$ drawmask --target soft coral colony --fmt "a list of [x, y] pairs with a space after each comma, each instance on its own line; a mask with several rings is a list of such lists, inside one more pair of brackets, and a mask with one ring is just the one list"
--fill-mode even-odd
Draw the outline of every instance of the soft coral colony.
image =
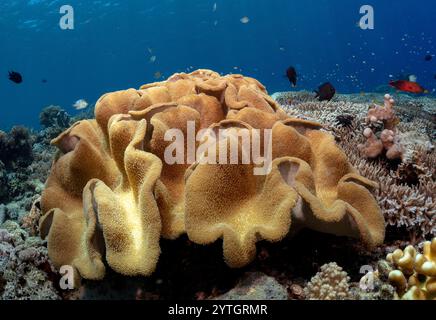
[[[56, 267], [72, 265], [78, 273], [78, 278], [103, 279], [108, 266], [117, 272], [126, 275], [150, 275], [155, 269], [160, 253], [159, 238], [175, 239], [186, 232], [191, 241], [205, 245], [223, 239], [224, 260], [231, 267], [242, 267], [251, 262], [256, 255], [256, 242], [262, 240], [274, 242], [282, 240], [289, 233], [305, 228], [337, 235], [358, 238], [371, 248], [384, 242], [385, 224], [381, 211], [371, 192], [378, 185], [361, 176], [351, 165], [331, 135], [324, 131], [321, 124], [290, 118], [268, 94], [264, 86], [255, 79], [236, 75], [221, 76], [210, 70], [199, 70], [189, 74], [174, 74], [167, 81], [145, 85], [139, 90], [132, 89], [106, 94], [97, 102], [95, 110], [96, 119], [78, 122], [52, 142], [60, 151], [54, 162], [41, 202], [44, 214], [40, 222], [41, 236], [48, 239], [49, 256]], [[165, 150], [171, 142], [165, 141], [165, 131], [176, 128], [186, 133], [189, 121], [195, 123], [196, 130], [207, 128], [272, 129], [272, 171], [266, 176], [253, 175], [255, 163], [226, 165], [202, 163], [169, 165], [164, 160]], [[244, 146], [238, 141], [239, 153], [245, 152]]]

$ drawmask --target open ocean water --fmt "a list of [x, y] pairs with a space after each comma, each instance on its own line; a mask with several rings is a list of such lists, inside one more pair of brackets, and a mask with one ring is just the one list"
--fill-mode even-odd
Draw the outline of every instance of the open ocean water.
[[[405, 75], [416, 75], [418, 82], [432, 94], [436, 88], [435, 27], [436, 7], [433, 0], [410, 1], [304, 0], [102, 0], [95, 1], [63, 0], [1, 0], [0, 5], [0, 128], [4, 130], [14, 125], [39, 126], [38, 114], [47, 105], [59, 105], [73, 115], [76, 111], [72, 106], [78, 99], [84, 99], [92, 105], [103, 93], [132, 87], [166, 78], [176, 72], [187, 72], [199, 68], [208, 68], [223, 73], [240, 73], [257, 78], [266, 85], [270, 93], [292, 89], [285, 75], [287, 67], [294, 66], [299, 75], [297, 90], [312, 90], [329, 80], [340, 93], [372, 92]], [[359, 9], [364, 5], [371, 5], [374, 11], [374, 29], [363, 30], [359, 25], [362, 15]], [[74, 29], [63, 30], [59, 25], [63, 15], [59, 8], [68, 4], [74, 11]], [[8, 79], [8, 71], [20, 72], [24, 81], [18, 85]]]

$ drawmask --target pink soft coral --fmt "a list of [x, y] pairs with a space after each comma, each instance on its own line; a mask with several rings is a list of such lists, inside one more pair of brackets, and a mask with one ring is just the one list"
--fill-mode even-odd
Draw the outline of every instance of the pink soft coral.
[[[359, 149], [364, 156], [368, 158], [376, 158], [386, 151], [386, 157], [391, 160], [402, 159], [404, 153], [404, 149], [400, 143], [399, 133], [397, 129], [397, 125], [399, 121], [395, 113], [394, 107], [395, 103], [394, 99], [388, 94], [384, 98], [384, 106], [380, 106], [376, 105], [368, 111], [367, 124], [370, 126], [364, 130], [364, 135], [367, 140], [366, 143], [358, 146]], [[383, 126], [383, 130], [380, 134], [380, 138], [377, 137], [376, 132], [370, 128], [376, 124], [380, 124]]]

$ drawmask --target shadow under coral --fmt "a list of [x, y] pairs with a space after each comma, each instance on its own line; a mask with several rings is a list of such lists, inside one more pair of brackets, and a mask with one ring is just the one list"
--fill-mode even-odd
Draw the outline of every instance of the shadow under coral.
[[261, 272], [273, 277], [286, 287], [290, 288], [292, 284], [304, 285], [307, 280], [317, 272], [322, 265], [334, 261], [348, 271], [352, 281], [358, 281], [361, 277], [360, 268], [364, 265], [375, 263], [383, 254], [381, 248], [375, 252], [368, 252], [357, 241], [344, 237], [338, 237], [309, 230], [305, 230], [293, 237], [289, 237], [278, 243], [271, 243], [264, 241], [258, 243], [258, 254], [254, 262], [244, 268], [238, 269], [229, 268], [222, 259], [222, 240], [207, 246], [197, 245], [188, 240], [186, 235], [175, 241], [161, 240], [162, 252], [155, 273], [148, 278], [140, 277], [126, 277], [108, 270], [105, 280], [96, 282], [83, 279], [81, 289], [64, 295], [65, 299], [122, 299], [131, 300], [135, 299], [144, 300], [192, 300], [214, 298], [234, 288], [243, 275], [247, 272]]

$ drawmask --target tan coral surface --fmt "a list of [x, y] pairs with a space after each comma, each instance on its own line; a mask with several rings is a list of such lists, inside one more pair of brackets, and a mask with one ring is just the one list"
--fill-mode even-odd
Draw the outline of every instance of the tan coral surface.
[[[256, 242], [261, 240], [280, 241], [291, 231], [305, 227], [342, 236], [360, 238], [369, 248], [381, 244], [384, 239], [384, 219], [370, 190], [378, 186], [361, 176], [349, 163], [345, 155], [321, 124], [290, 118], [268, 94], [264, 86], [256, 80], [238, 75], [221, 76], [211, 70], [199, 70], [189, 74], [174, 74], [167, 81], [145, 85], [139, 90], [132, 89], [106, 94], [97, 102], [95, 110], [96, 120], [81, 121], [52, 141], [59, 149], [41, 201], [43, 213], [40, 223], [41, 236], [47, 237], [50, 257], [56, 266], [71, 265], [79, 272], [78, 278], [99, 279], [104, 277], [107, 266], [122, 274], [148, 276], [154, 271], [160, 252], [159, 237], [174, 239], [184, 233], [195, 243], [208, 244], [222, 238], [225, 261], [232, 267], [241, 267], [253, 260], [256, 250]], [[250, 142], [260, 142], [261, 155], [271, 149], [271, 170], [259, 175], [254, 172], [265, 164], [265, 158], [255, 156], [239, 134], [249, 132]], [[201, 161], [215, 152], [225, 151], [230, 158], [232, 145], [237, 147], [238, 161], [225, 164]], [[207, 128], [214, 132], [225, 129], [232, 133], [223, 138], [207, 139], [208, 147], [199, 152], [203, 139], [195, 140]], [[182, 162], [168, 163], [168, 151], [171, 147], [183, 153]], [[175, 136], [167, 137], [169, 129], [177, 129], [185, 137], [194, 136], [194, 142], [183, 140], [181, 144]], [[271, 130], [270, 145], [266, 134], [267, 129]], [[244, 154], [250, 160], [244, 162]]]

